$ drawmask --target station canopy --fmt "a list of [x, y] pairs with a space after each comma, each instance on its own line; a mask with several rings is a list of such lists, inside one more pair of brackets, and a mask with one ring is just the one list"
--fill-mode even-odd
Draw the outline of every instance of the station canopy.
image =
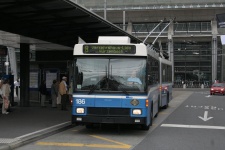
[[16, 42], [18, 46], [20, 42], [21, 43], [27, 43], [35, 46], [36, 50], [41, 49], [71, 49], [78, 41], [78, 37], [79, 37], [88, 43], [96, 43], [99, 36], [126, 36], [130, 37], [132, 43], [139, 43], [143, 42], [139, 39], [126, 32], [120, 28], [85, 8], [81, 6], [76, 4], [70, 0], [0, 0], [0, 16], [1, 20], [0, 27], [0, 45], [5, 44], [9, 46]]

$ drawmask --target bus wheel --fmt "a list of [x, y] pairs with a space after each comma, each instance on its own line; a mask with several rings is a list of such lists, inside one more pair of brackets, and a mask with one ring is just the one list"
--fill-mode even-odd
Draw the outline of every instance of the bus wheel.
[[163, 109], [167, 109], [169, 104], [169, 93], [167, 91], [167, 103], [164, 107], [163, 105]]
[[141, 128], [143, 130], [149, 130], [150, 126], [151, 125], [142, 125]]
[[93, 124], [86, 124], [86, 128], [88, 129], [92, 129], [93, 128]]
[[153, 123], [151, 122], [153, 122], [153, 102], [151, 106], [152, 106], [151, 108], [150, 119], [150, 125], [151, 127]]
[[154, 117], [156, 118], [158, 116], [160, 109], [160, 96], [158, 96], [158, 108], [157, 112]]

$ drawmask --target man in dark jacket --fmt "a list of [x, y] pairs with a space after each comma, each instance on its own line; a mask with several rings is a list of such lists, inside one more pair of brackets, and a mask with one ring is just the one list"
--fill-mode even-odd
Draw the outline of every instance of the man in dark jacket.
[[46, 107], [45, 103], [46, 99], [47, 91], [46, 85], [46, 81], [44, 80], [43, 80], [39, 88], [39, 91], [41, 95], [41, 107]]

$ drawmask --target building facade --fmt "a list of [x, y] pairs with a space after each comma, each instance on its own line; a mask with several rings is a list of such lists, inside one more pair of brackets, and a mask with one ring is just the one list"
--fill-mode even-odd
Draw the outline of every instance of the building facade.
[[[159, 48], [161, 47], [163, 51], [167, 51], [171, 59], [174, 63], [173, 70], [174, 78], [173, 80], [176, 86], [181, 86], [181, 81], [185, 81], [189, 87], [197, 87], [203, 84], [208, 87], [215, 79], [221, 81], [225, 81], [225, 50], [221, 42], [220, 36], [225, 34], [225, 28], [218, 28], [216, 15], [225, 13], [225, 0], [191, 0], [187, 1], [181, 0], [168, 1], [160, 0], [116, 0], [112, 1], [106, 0], [72, 0], [77, 4], [81, 5], [94, 12], [111, 22], [119, 26], [128, 32], [139, 38], [144, 40], [149, 33], [151, 34], [146, 41], [151, 44], [156, 38], [158, 42], [154, 43], [154, 47]], [[165, 21], [152, 32], [153, 29], [158, 25], [161, 20]], [[170, 20], [173, 22], [163, 31], [164, 28], [166, 27]], [[160, 33], [159, 39], [157, 37]]]

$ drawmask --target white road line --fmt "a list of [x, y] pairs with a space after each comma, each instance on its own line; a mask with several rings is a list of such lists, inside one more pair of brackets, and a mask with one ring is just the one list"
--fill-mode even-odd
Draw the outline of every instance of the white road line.
[[189, 125], [175, 124], [162, 124], [161, 127], [167, 127], [182, 128], [188, 128], [203, 129], [216, 129], [225, 130], [225, 126], [213, 126], [199, 125]]

